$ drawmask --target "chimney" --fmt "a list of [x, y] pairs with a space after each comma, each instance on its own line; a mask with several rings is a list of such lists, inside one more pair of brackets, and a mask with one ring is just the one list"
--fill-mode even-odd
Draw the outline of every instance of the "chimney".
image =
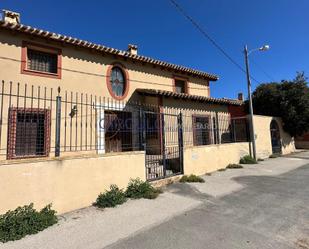
[[243, 101], [244, 101], [244, 97], [242, 92], [240, 93], [238, 93], [238, 100]]
[[138, 49], [137, 45], [129, 44], [128, 47], [127, 51], [131, 54], [133, 55], [137, 55], [137, 51]]
[[15, 24], [20, 24], [20, 15], [19, 13], [8, 10], [4, 10], [3, 8], [2, 13], [2, 21]]

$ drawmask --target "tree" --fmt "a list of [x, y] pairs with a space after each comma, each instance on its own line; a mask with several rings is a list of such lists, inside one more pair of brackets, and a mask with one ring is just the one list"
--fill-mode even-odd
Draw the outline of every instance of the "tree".
[[309, 91], [307, 79], [305, 76], [304, 72], [297, 72], [296, 78], [293, 80], [284, 80], [278, 83], [274, 82], [263, 84], [257, 87], [252, 96], [254, 112], [256, 114], [272, 116], [278, 116], [282, 118], [284, 130], [293, 136], [297, 135], [301, 135], [305, 132], [309, 131]]

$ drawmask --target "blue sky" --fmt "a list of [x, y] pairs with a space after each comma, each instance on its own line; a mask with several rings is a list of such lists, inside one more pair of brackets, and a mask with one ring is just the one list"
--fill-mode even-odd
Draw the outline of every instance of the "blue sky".
[[[21, 23], [55, 32], [68, 35], [121, 49], [126, 49], [129, 43], [138, 44], [140, 54], [205, 71], [219, 75], [220, 80], [211, 84], [211, 95], [215, 97], [236, 97], [238, 92], [246, 92], [246, 86], [245, 75], [230, 62], [181, 15], [168, 0], [161, 0], [149, 1], [143, 0], [119, 1], [95, 0], [82, 1], [76, 0], [57, 0], [49, 1], [33, 0], [29, 1], [11, 0], [1, 0], [0, 8], [10, 9], [21, 13]], [[251, 65], [252, 75], [261, 82], [277, 81], [294, 78], [296, 71], [305, 71], [309, 77], [309, 0], [178, 0], [185, 10], [240, 64], [244, 67], [244, 60], [242, 51], [245, 43], [252, 48], [265, 44], [270, 44], [271, 50], [267, 52], [257, 52], [252, 54], [250, 59], [256, 63]], [[258, 84], [253, 82], [253, 88]]]

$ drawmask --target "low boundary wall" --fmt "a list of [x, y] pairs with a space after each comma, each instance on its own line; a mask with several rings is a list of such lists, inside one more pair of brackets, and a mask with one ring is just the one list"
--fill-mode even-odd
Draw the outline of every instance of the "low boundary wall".
[[224, 168], [231, 163], [239, 163], [240, 158], [245, 155], [249, 154], [249, 142], [244, 142], [242, 143], [237, 143], [214, 145], [209, 145], [194, 147], [190, 147], [184, 148], [184, 174], [189, 175], [189, 174], [202, 175], [209, 172], [215, 171], [219, 169]]
[[129, 152], [118, 154], [110, 154], [106, 156], [102, 156], [54, 159], [46, 160], [46, 159], [35, 161], [7, 161], [7, 164], [0, 165], [0, 214], [5, 212], [10, 209], [14, 209], [19, 206], [34, 203], [35, 208], [39, 209], [52, 202], [54, 208], [59, 214], [89, 206], [95, 201], [99, 193], [109, 188], [110, 184], [117, 184], [120, 188], [125, 188], [130, 178], [140, 178], [145, 181], [145, 156], [144, 152]]

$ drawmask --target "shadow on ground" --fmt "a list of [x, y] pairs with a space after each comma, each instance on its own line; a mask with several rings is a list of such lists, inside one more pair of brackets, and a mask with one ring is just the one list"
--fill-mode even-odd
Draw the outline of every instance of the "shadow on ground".
[[179, 248], [250, 248], [296, 248], [307, 249], [305, 242], [309, 236], [309, 164], [277, 176], [245, 176], [232, 178], [246, 187], [242, 189], [220, 198], [211, 197], [196, 190], [193, 185], [180, 183], [169, 186], [167, 190], [179, 195], [204, 201], [203, 204], [196, 208], [155, 227], [118, 242], [108, 248]]

